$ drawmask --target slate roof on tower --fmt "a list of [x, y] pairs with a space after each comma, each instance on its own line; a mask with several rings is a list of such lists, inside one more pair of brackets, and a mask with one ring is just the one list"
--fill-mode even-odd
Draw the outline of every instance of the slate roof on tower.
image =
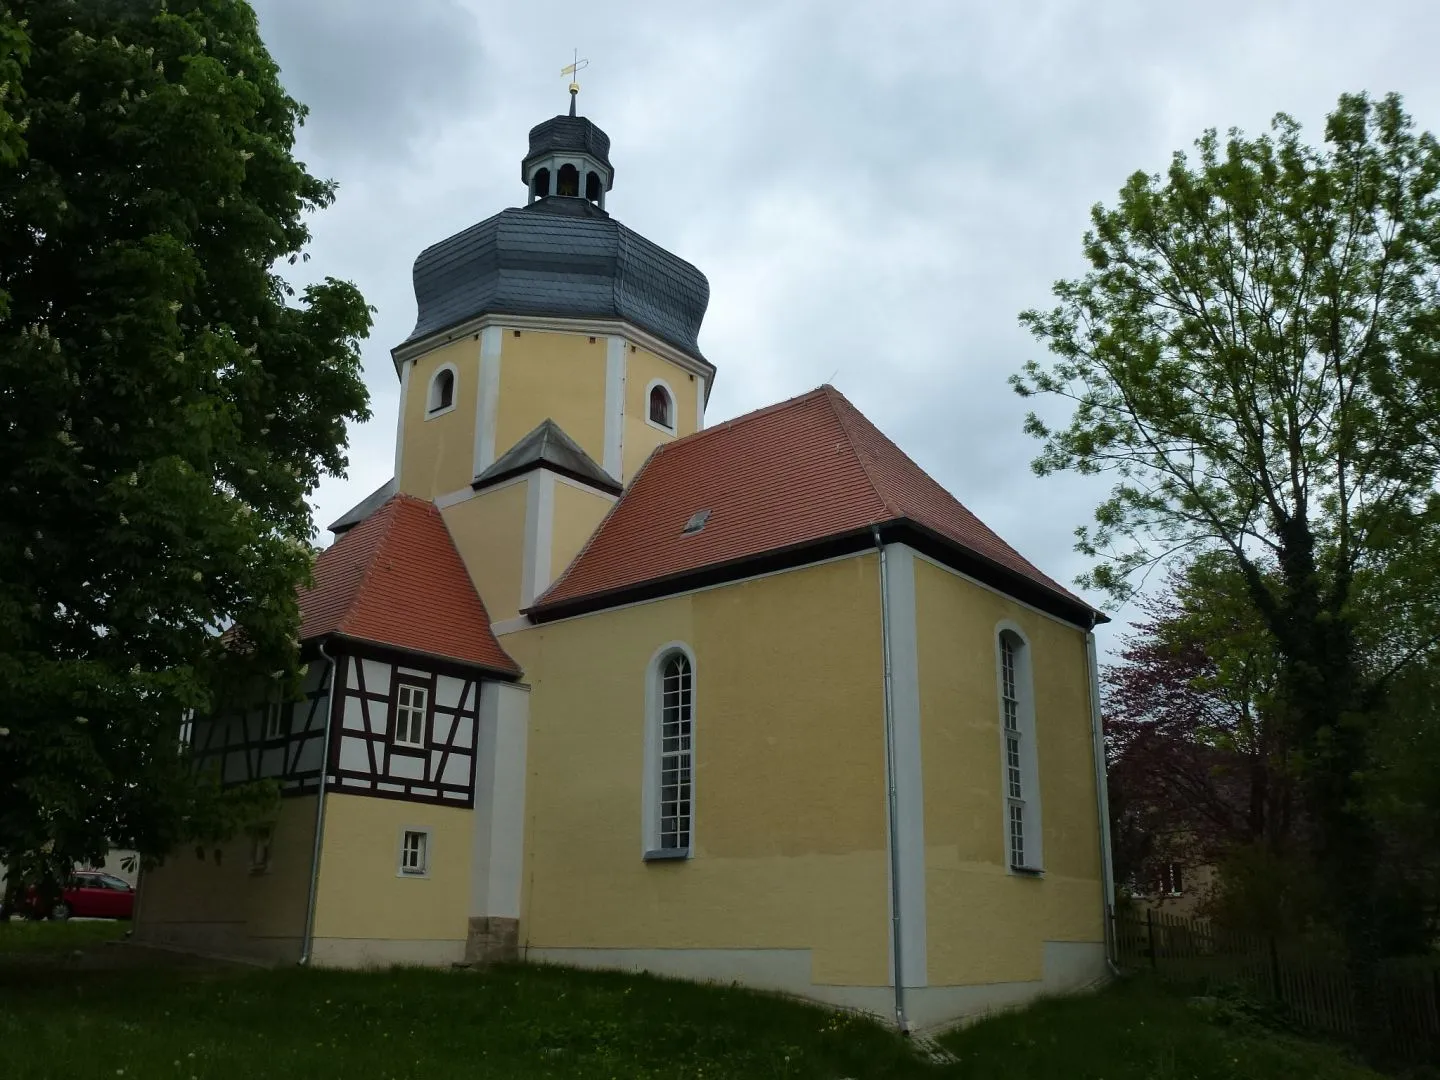
[[839, 392], [829, 385], [656, 449], [568, 570], [528, 609], [533, 618], [543, 620], [682, 589], [731, 577], [792, 565], [873, 545], [872, 527], [882, 527], [891, 539], [901, 538], [1013, 596], [1087, 627], [1106, 618], [1023, 558], [892, 443]]
[[302, 642], [334, 635], [477, 666], [502, 676], [518, 677], [520, 669], [495, 639], [484, 604], [476, 591], [438, 509], [429, 502], [400, 493], [342, 535], [315, 561], [313, 587], [300, 592]]
[[535, 468], [544, 467], [601, 490], [618, 495], [622, 487], [551, 419], [547, 418], [474, 479], [471, 487], [478, 491]]

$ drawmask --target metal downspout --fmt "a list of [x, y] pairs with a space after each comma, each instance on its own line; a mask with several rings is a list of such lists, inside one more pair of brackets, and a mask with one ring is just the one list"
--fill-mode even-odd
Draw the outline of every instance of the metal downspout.
[[900, 897], [900, 873], [898, 849], [898, 794], [896, 782], [891, 634], [887, 574], [887, 557], [878, 526], [872, 526], [872, 533], [879, 556], [880, 588], [882, 623], [886, 773], [888, 808], [888, 839], [890, 870], [890, 891], [895, 1017], [898, 1029], [907, 1035], [909, 1030], [905, 1009], [902, 948], [902, 931]]
[[1092, 735], [1100, 845], [1104, 933], [1107, 964], [1113, 974], [1119, 974], [1116, 959], [1113, 922], [1115, 897], [1108, 798], [1107, 771], [1099, 695], [1098, 666], [1093, 630], [1086, 634], [1086, 645], [1091, 715]]
[[318, 879], [322, 846], [333, 715], [337, 688], [336, 682], [338, 672], [336, 662], [325, 650], [325, 644], [323, 640], [318, 643], [319, 654], [328, 663], [329, 689], [325, 714], [325, 724], [320, 767], [315, 828], [302, 954], [299, 960], [299, 966], [309, 966], [312, 958]]

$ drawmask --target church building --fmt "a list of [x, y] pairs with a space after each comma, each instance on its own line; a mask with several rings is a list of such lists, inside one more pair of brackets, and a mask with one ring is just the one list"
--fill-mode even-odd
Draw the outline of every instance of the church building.
[[519, 960], [654, 972], [784, 991], [918, 1028], [1104, 979], [1109, 878], [1092, 633], [1104, 617], [1005, 544], [830, 385], [709, 427], [704, 414], [717, 371], [697, 342], [710, 290], [699, 269], [622, 225], [606, 208], [615, 177], [607, 134], [576, 112], [535, 126], [520, 168], [527, 199], [422, 251], [415, 263], [416, 327], [391, 353], [401, 392], [393, 478], [338, 520], [301, 601], [305, 694], [285, 701], [272, 688], [187, 728], [195, 763], [235, 783], [274, 777], [286, 798], [271, 833], [209, 850], [181, 849], [141, 876], [136, 939], [217, 955], [343, 967]]

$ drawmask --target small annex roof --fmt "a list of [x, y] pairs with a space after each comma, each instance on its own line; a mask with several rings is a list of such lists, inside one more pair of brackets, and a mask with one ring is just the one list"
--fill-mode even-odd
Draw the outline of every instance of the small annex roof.
[[471, 486], [477, 490], [494, 485], [534, 468], [545, 467], [583, 483], [619, 495], [622, 486], [551, 419], [547, 418], [475, 478]]
[[343, 533], [357, 525], [371, 515], [397, 493], [398, 487], [396, 480], [393, 476], [364, 499], [327, 527], [338, 537]]
[[813, 560], [827, 543], [837, 553], [873, 544], [871, 529], [881, 526], [1005, 592], [1087, 627], [1106, 618], [1022, 557], [901, 451], [832, 386], [826, 386], [657, 448], [569, 568], [527, 611], [540, 621], [765, 570], [784, 556], [790, 566]]
[[483, 668], [502, 677], [517, 678], [521, 670], [495, 639], [486, 609], [469, 576], [439, 510], [428, 501], [401, 494], [392, 496], [319, 555], [313, 571], [314, 586], [300, 592], [302, 642], [334, 635]]

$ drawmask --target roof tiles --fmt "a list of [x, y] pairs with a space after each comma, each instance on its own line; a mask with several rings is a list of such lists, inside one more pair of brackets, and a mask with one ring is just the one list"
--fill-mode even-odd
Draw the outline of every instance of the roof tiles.
[[[898, 521], [908, 521], [1065, 602], [1088, 611], [1089, 606], [1023, 558], [910, 459], [833, 387], [827, 386], [656, 449], [569, 569], [536, 601], [532, 610], [541, 612], [653, 582]], [[682, 530], [693, 513], [711, 511], [702, 529], [688, 535]]]
[[334, 634], [481, 666], [500, 673], [518, 675], [520, 669], [498, 644], [482, 601], [476, 591], [438, 509], [431, 502], [396, 494], [319, 555], [314, 568], [314, 586], [300, 591], [302, 641]]

